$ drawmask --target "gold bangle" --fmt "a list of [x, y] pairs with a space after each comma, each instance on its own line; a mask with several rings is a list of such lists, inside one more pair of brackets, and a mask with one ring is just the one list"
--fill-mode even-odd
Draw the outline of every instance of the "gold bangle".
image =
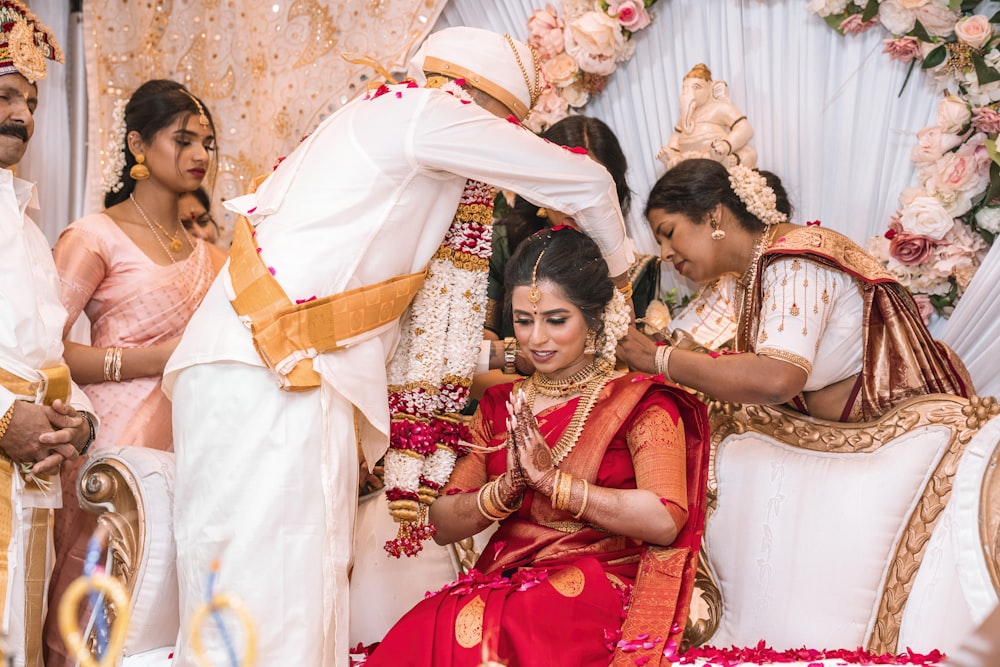
[[589, 485], [586, 479], [583, 479], [583, 492], [581, 505], [579, 511], [573, 515], [574, 519], [580, 520], [586, 509], [588, 502]]
[[115, 354], [112, 380], [117, 383], [121, 382], [122, 378], [122, 367], [123, 347], [115, 347]]
[[574, 478], [570, 475], [562, 472], [559, 476], [559, 485], [560, 489], [555, 502], [555, 510], [568, 511], [569, 507], [572, 490], [572, 485]]
[[657, 347], [654, 363], [656, 372], [664, 377], [668, 382], [673, 382], [668, 370], [669, 362], [669, 358], [674, 348], [670, 345], [661, 345]]
[[0, 419], [0, 438], [3, 438], [11, 423], [14, 411], [14, 405], [13, 402]]
[[557, 505], [560, 492], [560, 479], [562, 474], [560, 470], [556, 467], [553, 479], [553, 487], [550, 496], [550, 504], [553, 509], [557, 509]]
[[517, 374], [516, 360], [519, 349], [519, 345], [517, 339], [513, 337], [507, 337], [503, 339], [503, 345], [504, 365], [502, 371], [505, 374]]
[[115, 351], [115, 347], [108, 347], [105, 354], [103, 372], [103, 377], [105, 382], [109, 382], [112, 381], [112, 370], [114, 361]]
[[633, 286], [630, 281], [625, 285], [617, 288], [622, 294], [626, 300], [631, 299], [633, 295]]
[[507, 517], [509, 514], [504, 513], [495, 506], [492, 495], [493, 491], [491, 485], [495, 486], [496, 482], [492, 481], [486, 484], [481, 488], [477, 497], [478, 506], [481, 512], [484, 516], [492, 521], [500, 521]]

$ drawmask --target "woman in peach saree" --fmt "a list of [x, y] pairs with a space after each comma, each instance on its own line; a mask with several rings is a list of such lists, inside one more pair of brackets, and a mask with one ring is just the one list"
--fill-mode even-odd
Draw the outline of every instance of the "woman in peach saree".
[[[66, 361], [94, 405], [102, 424], [94, 449], [123, 445], [172, 450], [171, 404], [159, 387], [163, 368], [189, 320], [226, 258], [222, 250], [186, 234], [178, 215], [178, 196], [199, 186], [210, 164], [215, 134], [208, 112], [183, 86], [172, 81], [153, 80], [138, 87], [125, 108], [120, 179], [105, 196], [105, 210], [71, 223], [59, 238], [53, 252], [61, 281], [63, 302], [70, 314], [64, 330], [67, 335], [82, 311], [91, 322], [91, 345], [66, 342]], [[83, 459], [62, 469], [63, 507], [57, 511], [54, 532], [56, 555], [46, 630], [47, 665], [75, 664], [66, 654], [55, 620], [59, 600], [68, 585], [81, 574], [88, 540], [97, 525], [94, 517], [78, 508], [76, 482]]]
[[[391, 629], [367, 660], [366, 665], [566, 665], [609, 664], [617, 645], [649, 642], [657, 655], [679, 643], [688, 611], [704, 517], [704, 485], [707, 472], [708, 432], [704, 406], [689, 394], [654, 377], [613, 369], [615, 345], [630, 323], [623, 296], [615, 291], [594, 242], [575, 230], [557, 227], [529, 237], [509, 261], [507, 277], [516, 338], [537, 369], [530, 378], [488, 388], [472, 421], [472, 451], [459, 460], [446, 487], [430, 509], [438, 543], [451, 543], [500, 521], [472, 572], [418, 604]], [[646, 576], [643, 555], [652, 544], [666, 547], [662, 577]], [[644, 617], [638, 599], [656, 599], [657, 611]]]

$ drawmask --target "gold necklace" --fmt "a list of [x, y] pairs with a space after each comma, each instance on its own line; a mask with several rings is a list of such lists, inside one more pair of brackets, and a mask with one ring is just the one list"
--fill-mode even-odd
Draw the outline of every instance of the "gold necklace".
[[532, 384], [540, 395], [562, 399], [572, 393], [585, 391], [589, 382], [593, 379], [603, 374], [607, 374], [611, 369], [610, 363], [602, 359], [594, 358], [590, 363], [569, 378], [555, 380], [537, 371], [532, 375]]
[[[751, 298], [751, 294], [756, 278], [760, 259], [770, 245], [772, 236], [777, 227], [769, 223], [755, 243], [754, 250], [748, 268], [738, 280], [736, 311], [740, 331], [744, 331], [749, 325], [749, 317], [745, 309]], [[737, 335], [736, 345], [738, 351], [741, 341], [746, 337]]]
[[[604, 364], [600, 373], [594, 376], [590, 382], [580, 388], [580, 395], [574, 413], [563, 434], [552, 448], [551, 453], [553, 464], [557, 465], [570, 453], [580, 437], [583, 427], [599, 396], [605, 385], [614, 378], [614, 371], [610, 364]], [[525, 396], [529, 406], [533, 409], [536, 393], [540, 393], [536, 382], [539, 375], [537, 372], [524, 381]]]
[[[154, 229], [153, 224], [160, 230], [165, 238], [169, 240], [169, 245], [171, 252], [167, 252], [173, 261], [173, 253], [177, 253], [182, 249], [183, 245], [180, 239], [180, 235], [182, 230], [187, 237], [187, 233], [181, 224], [172, 237], [159, 222], [151, 220], [150, 218], [138, 203], [134, 196], [134, 193], [130, 193], [129, 197], [132, 202], [139, 213], [165, 250], [166, 248]], [[190, 238], [188, 238], [189, 244], [191, 243]]]

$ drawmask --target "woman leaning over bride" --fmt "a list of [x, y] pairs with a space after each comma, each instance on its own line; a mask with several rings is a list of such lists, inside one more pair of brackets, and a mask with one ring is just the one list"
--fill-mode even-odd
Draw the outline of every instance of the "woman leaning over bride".
[[666, 378], [725, 401], [753, 404], [790, 404], [801, 412], [828, 420], [852, 422], [873, 420], [906, 399], [935, 392], [969, 396], [974, 390], [964, 365], [945, 345], [932, 339], [911, 296], [874, 258], [845, 236], [817, 225], [802, 226], [790, 223], [791, 207], [782, 184], [774, 174], [738, 166], [729, 171], [715, 160], [685, 160], [665, 173], [653, 187], [645, 213], [661, 249], [661, 257], [688, 279], [705, 284], [729, 273], [738, 276], [735, 294], [735, 354], [715, 355], [656, 343], [632, 328], [619, 349], [631, 367], [664, 374]]
[[430, 516], [442, 544], [468, 537], [500, 522], [472, 572], [416, 606], [396, 624], [365, 665], [478, 665], [488, 660], [511, 665], [607, 665], [628, 606], [645, 546], [667, 544], [675, 571], [664, 589], [644, 590], [643, 599], [658, 599], [663, 630], [646, 630], [667, 641], [679, 641], [687, 613], [703, 522], [708, 433], [704, 407], [687, 393], [642, 374], [620, 374], [613, 369], [614, 350], [630, 319], [624, 299], [608, 278], [608, 269], [592, 239], [570, 228], [558, 227], [535, 234], [520, 246], [506, 267], [507, 309], [512, 310], [515, 336], [537, 370], [531, 377], [488, 388], [473, 419], [473, 451], [459, 460], [443, 493], [431, 507]]

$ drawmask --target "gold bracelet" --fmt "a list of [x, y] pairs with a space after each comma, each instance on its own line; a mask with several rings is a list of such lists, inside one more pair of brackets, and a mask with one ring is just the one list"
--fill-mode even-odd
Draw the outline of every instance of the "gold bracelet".
[[556, 467], [553, 479], [553, 487], [550, 496], [550, 504], [553, 509], [557, 509], [557, 505], [560, 492], [560, 478], [562, 474], [560, 470]]
[[112, 371], [115, 353], [115, 347], [107, 347], [104, 359], [103, 376], [105, 382], [109, 382], [112, 381]]
[[574, 519], [580, 520], [587, 507], [588, 501], [589, 484], [586, 479], [583, 479], [583, 489], [582, 502], [579, 511], [573, 515]]
[[0, 419], [0, 438], [3, 438], [11, 423], [14, 411], [14, 404], [12, 404]]
[[489, 505], [488, 500], [484, 500], [484, 492], [487, 492], [488, 483], [482, 486], [477, 494], [477, 508], [484, 517], [491, 522], [501, 521], [500, 520], [505, 517], [495, 515], [488, 510], [488, 508], [484, 507], [484, 502]]
[[661, 345], [657, 347], [654, 362], [656, 372], [664, 377], [668, 382], [673, 382], [668, 370], [669, 358], [674, 348], [672, 345]]
[[524, 497], [519, 498], [513, 507], [508, 507], [502, 500], [499, 477], [493, 481], [492, 496], [493, 504], [508, 516], [517, 511], [521, 506]]
[[633, 294], [633, 285], [629, 281], [626, 285], [617, 288], [619, 292], [621, 292], [625, 299], [628, 300], [632, 298]]
[[519, 349], [519, 345], [517, 339], [513, 337], [507, 337], [503, 339], [503, 345], [504, 365], [502, 371], [505, 374], [518, 374], [516, 364], [516, 360]]
[[115, 347], [115, 354], [112, 380], [117, 383], [121, 382], [122, 378], [122, 367], [123, 347]]
[[560, 491], [558, 495], [558, 499], [555, 505], [555, 509], [562, 511], [567, 511], [569, 507], [572, 490], [572, 484], [575, 478], [568, 474], [562, 473], [559, 478]]

